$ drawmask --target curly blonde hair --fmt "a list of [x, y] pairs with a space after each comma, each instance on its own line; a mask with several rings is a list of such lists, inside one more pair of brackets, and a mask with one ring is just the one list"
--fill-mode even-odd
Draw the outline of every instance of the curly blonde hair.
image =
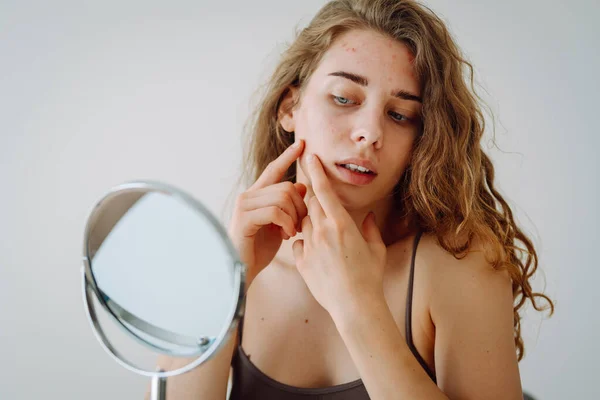
[[[464, 57], [442, 20], [429, 8], [412, 0], [333, 0], [324, 5], [308, 25], [296, 34], [296, 38], [283, 53], [271, 77], [263, 88], [263, 94], [255, 112], [248, 121], [243, 172], [238, 181], [248, 186], [257, 179], [269, 163], [278, 157], [294, 140], [294, 135], [284, 131], [279, 122], [278, 113], [282, 100], [292, 85], [302, 93], [311, 75], [330, 46], [342, 34], [353, 29], [369, 29], [395, 39], [407, 45], [414, 57], [413, 67], [422, 89], [421, 131], [415, 142], [410, 164], [393, 192], [399, 209], [416, 220], [421, 229], [436, 235], [440, 245], [458, 259], [465, 256], [475, 236], [487, 245], [491, 255], [488, 259], [495, 269], [506, 268], [511, 276], [514, 302], [514, 339], [519, 362], [524, 356], [524, 346], [521, 334], [521, 310], [528, 299], [537, 311], [549, 310], [552, 316], [555, 306], [548, 296], [533, 291], [530, 280], [538, 268], [538, 256], [531, 241], [516, 224], [510, 207], [494, 186], [494, 166], [480, 146], [485, 127], [485, 121], [480, 105], [484, 103], [475, 92], [473, 81], [473, 67]], [[295, 182], [296, 168], [295, 162], [282, 179]], [[468, 66], [470, 87], [463, 77]], [[546, 302], [545, 307], [538, 304], [540, 299]]]

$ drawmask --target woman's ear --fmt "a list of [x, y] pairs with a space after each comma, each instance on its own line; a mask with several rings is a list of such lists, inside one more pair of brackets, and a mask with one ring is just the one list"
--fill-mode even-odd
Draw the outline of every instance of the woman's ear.
[[293, 86], [289, 86], [283, 98], [280, 103], [278, 111], [278, 118], [279, 122], [283, 128], [287, 132], [294, 132], [295, 130], [294, 110], [293, 108], [296, 103], [297, 98], [298, 94], [298, 88]]

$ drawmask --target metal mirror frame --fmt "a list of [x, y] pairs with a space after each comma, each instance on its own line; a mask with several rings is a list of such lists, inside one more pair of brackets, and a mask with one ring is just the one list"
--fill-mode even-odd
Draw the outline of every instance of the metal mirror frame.
[[[87, 217], [83, 245], [82, 288], [83, 299], [86, 315], [96, 338], [107, 353], [118, 363], [128, 370], [148, 377], [161, 379], [186, 373], [213, 357], [223, 346], [226, 341], [236, 331], [240, 318], [244, 315], [245, 305], [245, 295], [244, 290], [246, 279], [246, 266], [239, 258], [237, 251], [231, 242], [227, 233], [220, 223], [207, 208], [191, 196], [181, 190], [162, 182], [144, 180], [126, 182], [111, 188], [94, 206]], [[147, 343], [124, 326], [107, 306], [97, 286], [93, 275], [88, 243], [95, 218], [105, 203], [120, 194], [139, 191], [160, 192], [176, 198], [204, 215], [221, 238], [231, 257], [234, 271], [234, 286], [233, 301], [226, 320], [231, 321], [228, 326], [222, 329], [212, 346], [195, 360], [181, 368], [170, 371], [148, 371], [140, 368], [117, 351], [110, 342], [102, 330], [93, 303], [93, 295], [97, 299], [118, 326], [123, 329], [133, 339], [152, 349], [157, 350], [151, 343]]]

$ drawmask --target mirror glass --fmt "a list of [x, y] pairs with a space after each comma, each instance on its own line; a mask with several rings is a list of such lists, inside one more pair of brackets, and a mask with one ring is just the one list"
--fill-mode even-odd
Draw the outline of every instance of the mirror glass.
[[[160, 354], [190, 362], [214, 346], [218, 346], [217, 339], [227, 332], [232, 322], [238, 299], [234, 271], [235, 260], [222, 232], [215, 228], [215, 220], [195, 203], [176, 193], [139, 188], [114, 193], [105, 197], [91, 214], [87, 231], [87, 255], [96, 290], [95, 307], [97, 318], [103, 332], [118, 352], [144, 370], [155, 371], [156, 358]], [[183, 364], [173, 363], [173, 369], [181, 368]]]

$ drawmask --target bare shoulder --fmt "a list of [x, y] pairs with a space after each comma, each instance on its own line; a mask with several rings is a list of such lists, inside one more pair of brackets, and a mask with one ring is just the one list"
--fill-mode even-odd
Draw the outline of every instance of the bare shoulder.
[[496, 270], [486, 257], [486, 246], [475, 240], [464, 257], [458, 258], [441, 247], [434, 235], [423, 235], [416, 262], [421, 262], [430, 295], [429, 311], [435, 328], [435, 366], [440, 388], [451, 398], [478, 398], [481, 393], [486, 393], [486, 398], [522, 398], [520, 380], [514, 340], [514, 316], [511, 278], [506, 270]]
[[467, 300], [480, 300], [478, 296], [489, 297], [490, 290], [495, 290], [502, 298], [502, 294], [510, 293], [510, 301], [512, 305], [512, 284], [508, 271], [494, 269], [491, 263], [486, 259], [485, 244], [478, 240], [473, 241], [466, 255], [462, 255], [458, 258], [443, 248], [434, 234], [424, 234], [420, 242], [416, 258], [416, 262], [421, 264], [422, 272], [427, 278], [423, 280], [428, 283], [428, 290], [433, 294], [431, 306], [434, 313], [437, 305], [442, 304], [448, 304], [448, 296], [454, 298], [461, 297]]

